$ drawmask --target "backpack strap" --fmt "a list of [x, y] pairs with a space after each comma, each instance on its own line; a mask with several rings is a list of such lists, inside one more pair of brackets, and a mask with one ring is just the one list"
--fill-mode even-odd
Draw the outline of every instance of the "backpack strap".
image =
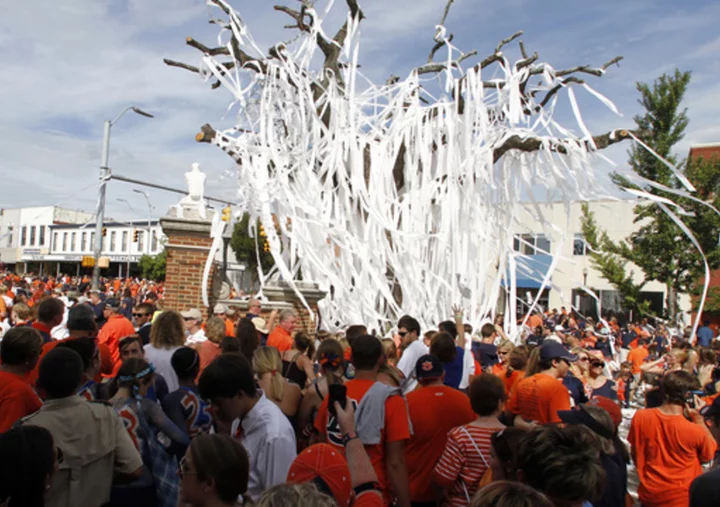
[[[490, 466], [488, 461], [480, 450], [478, 446], [475, 441], [467, 430], [465, 426], [459, 427], [463, 433], [467, 436], [475, 449], [482, 460], [486, 467], [486, 471], [489, 470]], [[470, 496], [464, 481], [462, 479], [461, 482], [466, 498], [469, 503], [470, 500]]]

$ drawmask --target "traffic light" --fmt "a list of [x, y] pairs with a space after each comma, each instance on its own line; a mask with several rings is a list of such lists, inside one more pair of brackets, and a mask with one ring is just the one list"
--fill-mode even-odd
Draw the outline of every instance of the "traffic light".
[[264, 252], [270, 252], [271, 250], [269, 243], [266, 240], [264, 243]]
[[266, 235], [264, 228], [262, 224], [259, 224], [259, 234], [261, 237], [265, 237]]
[[133, 242], [136, 243], [138, 242], [139, 238], [139, 231], [136, 229], [134, 229], [133, 232]]
[[102, 229], [102, 235], [104, 238], [107, 234], [107, 229], [108, 228], [104, 227]]
[[222, 209], [222, 213], [221, 217], [222, 221], [227, 222], [231, 221], [231, 209], [229, 206]]

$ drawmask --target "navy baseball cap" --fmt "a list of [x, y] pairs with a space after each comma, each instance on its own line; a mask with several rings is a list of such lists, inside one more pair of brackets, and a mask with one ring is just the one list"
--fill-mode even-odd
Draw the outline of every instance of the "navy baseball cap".
[[584, 409], [583, 405], [578, 405], [574, 409], [566, 411], [558, 411], [558, 416], [564, 423], [572, 425], [584, 425], [598, 435], [607, 439], [612, 439], [613, 435], [612, 431], [609, 431], [604, 427]]
[[540, 361], [547, 361], [555, 359], [563, 359], [573, 363], [577, 360], [577, 356], [571, 353], [561, 344], [553, 340], [545, 340], [540, 347]]
[[700, 414], [704, 417], [720, 417], [720, 397], [714, 399], [712, 404], [709, 404], [705, 406], [700, 410]]
[[420, 357], [417, 362], [415, 370], [417, 379], [434, 379], [441, 378], [444, 372], [443, 366], [439, 359], [436, 356], [428, 354]]

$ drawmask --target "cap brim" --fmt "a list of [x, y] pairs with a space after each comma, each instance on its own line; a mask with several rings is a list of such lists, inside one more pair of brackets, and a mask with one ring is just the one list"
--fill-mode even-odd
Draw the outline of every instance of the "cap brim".
[[577, 410], [568, 410], [566, 411], [558, 411], [557, 413], [562, 422], [573, 425], [581, 425], [584, 423], [581, 419]]
[[574, 354], [569, 353], [566, 355], [564, 355], [559, 358], [559, 359], [563, 359], [568, 361], [571, 362], [576, 362], [578, 358], [578, 356]]

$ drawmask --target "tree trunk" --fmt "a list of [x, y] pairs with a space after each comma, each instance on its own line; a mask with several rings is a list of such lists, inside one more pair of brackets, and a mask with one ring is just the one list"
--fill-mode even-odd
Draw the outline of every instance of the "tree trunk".
[[677, 323], [677, 292], [674, 287], [675, 286], [671, 283], [666, 284], [667, 294], [667, 301], [668, 317], [671, 323], [674, 325]]

